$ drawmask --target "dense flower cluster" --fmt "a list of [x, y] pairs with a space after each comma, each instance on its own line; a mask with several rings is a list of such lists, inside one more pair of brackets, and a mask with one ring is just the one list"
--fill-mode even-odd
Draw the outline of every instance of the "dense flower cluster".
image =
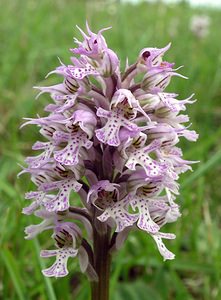
[[[67, 274], [67, 261], [69, 257], [78, 257], [82, 271], [87, 273], [92, 280], [96, 279], [93, 262], [90, 258], [93, 238], [93, 226], [105, 223], [115, 236], [110, 246], [116, 249], [122, 244], [130, 229], [140, 229], [148, 233], [155, 241], [160, 253], [164, 259], [174, 259], [174, 254], [167, 249], [161, 239], [175, 239], [175, 234], [161, 232], [161, 227], [167, 223], [176, 221], [180, 215], [179, 207], [174, 201], [179, 192], [178, 178], [180, 174], [190, 169], [191, 162], [183, 159], [181, 149], [176, 146], [182, 137], [194, 142], [198, 135], [183, 124], [189, 121], [188, 116], [179, 112], [186, 110], [185, 105], [194, 102], [191, 97], [184, 100], [176, 100], [177, 94], [165, 92], [172, 76], [184, 77], [177, 73], [173, 63], [163, 61], [163, 56], [170, 46], [161, 49], [155, 48], [146, 48], [141, 51], [135, 63], [131, 65], [127, 64], [124, 72], [120, 73], [120, 63], [116, 54], [108, 47], [102, 34], [104, 29], [95, 34], [87, 27], [87, 35], [80, 29], [83, 36], [83, 42], [74, 39], [78, 47], [70, 50], [74, 54], [69, 65], [62, 64], [52, 72], [61, 76], [62, 83], [45, 87], [37, 87], [41, 93], [49, 93], [54, 103], [46, 106], [47, 117], [28, 118], [26, 124], [37, 124], [44, 141], [37, 141], [33, 146], [33, 150], [41, 150], [41, 154], [26, 158], [27, 167], [20, 173], [30, 173], [31, 179], [37, 187], [37, 191], [31, 191], [26, 194], [26, 199], [31, 200], [31, 204], [23, 209], [23, 213], [35, 215], [43, 219], [40, 224], [28, 226], [26, 232], [28, 240], [45, 230], [52, 230], [57, 250], [42, 250], [41, 257], [56, 256], [56, 262], [42, 273], [47, 276], [63, 277]], [[80, 197], [76, 197], [76, 192]]]

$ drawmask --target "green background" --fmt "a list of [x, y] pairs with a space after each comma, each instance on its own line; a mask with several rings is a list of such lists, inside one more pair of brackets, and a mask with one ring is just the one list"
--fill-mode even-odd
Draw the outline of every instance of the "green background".
[[[24, 240], [24, 227], [39, 220], [34, 217], [28, 217], [21, 214], [22, 207], [26, 206], [24, 194], [31, 186], [28, 175], [17, 179], [17, 174], [21, 169], [19, 164], [23, 164], [24, 157], [31, 154], [31, 147], [38, 137], [38, 130], [32, 125], [19, 130], [23, 117], [34, 117], [42, 112], [44, 105], [50, 100], [46, 95], [35, 101], [36, 92], [31, 86], [53, 84], [60, 81], [54, 75], [45, 81], [44, 76], [59, 65], [57, 55], [65, 63], [69, 63], [70, 53], [68, 49], [74, 47], [73, 36], [80, 37], [75, 25], [85, 28], [85, 20], [87, 19], [93, 31], [112, 25], [112, 29], [104, 33], [109, 45], [120, 56], [123, 67], [128, 56], [130, 64], [135, 60], [140, 50], [145, 47], [163, 47], [171, 41], [172, 47], [164, 58], [171, 62], [176, 62], [176, 66], [184, 65], [181, 73], [189, 77], [189, 81], [174, 77], [167, 91], [180, 93], [180, 99], [184, 99], [194, 92], [198, 101], [186, 109], [191, 118], [192, 128], [199, 132], [201, 138], [195, 143], [181, 142], [185, 159], [201, 160], [194, 168], [194, 173], [188, 172], [180, 177], [181, 193], [177, 200], [181, 207], [182, 217], [174, 224], [166, 225], [164, 231], [173, 232], [178, 236], [176, 240], [167, 242], [168, 248], [176, 254], [176, 260], [163, 262], [151, 238], [143, 232], [133, 232], [123, 247], [113, 259], [111, 275], [111, 299], [116, 300], [126, 299], [130, 300], [191, 299], [221, 299], [221, 283], [220, 279], [221, 265], [221, 208], [220, 204], [221, 186], [221, 150], [220, 146], [221, 126], [221, 10], [192, 9], [183, 1], [176, 5], [167, 6], [159, 2], [154, 4], [143, 3], [138, 5], [122, 4], [118, 1], [46, 0], [42, 1], [28, 0], [0, 0], [0, 115], [0, 299], [30, 300], [28, 299], [50, 300], [89, 299], [89, 285], [84, 275], [80, 273], [78, 262], [73, 260], [69, 261], [70, 276], [62, 279], [49, 279], [43, 277], [40, 270], [50, 265], [50, 260], [39, 259], [39, 249], [49, 249], [52, 245], [50, 234], [46, 233], [32, 241]], [[211, 19], [209, 36], [202, 40], [197, 39], [189, 30], [190, 19], [195, 14], [207, 14]]]

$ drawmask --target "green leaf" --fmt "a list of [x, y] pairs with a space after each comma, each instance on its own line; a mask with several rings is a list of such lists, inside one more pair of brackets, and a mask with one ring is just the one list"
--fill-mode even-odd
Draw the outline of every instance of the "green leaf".
[[7, 269], [14, 286], [19, 300], [27, 300], [27, 294], [24, 287], [22, 280], [21, 274], [19, 274], [17, 261], [16, 260], [12, 253], [9, 249], [2, 249], [1, 252], [1, 256], [5, 265], [6, 269]]

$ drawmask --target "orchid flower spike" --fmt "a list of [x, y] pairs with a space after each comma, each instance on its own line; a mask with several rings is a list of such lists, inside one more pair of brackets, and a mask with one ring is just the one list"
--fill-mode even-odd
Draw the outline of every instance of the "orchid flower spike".
[[131, 65], [127, 64], [125, 72], [120, 72], [120, 61], [116, 53], [109, 48], [103, 35], [105, 28], [94, 34], [87, 24], [87, 34], [80, 29], [83, 41], [75, 40], [77, 46], [72, 50], [71, 64], [66, 65], [62, 63], [52, 73], [59, 74], [63, 80], [58, 84], [39, 88], [40, 94], [48, 93], [53, 101], [46, 106], [47, 116], [27, 119], [25, 124], [34, 124], [39, 127], [42, 140], [35, 142], [32, 149], [39, 154], [25, 158], [26, 165], [21, 173], [29, 173], [36, 189], [27, 193], [25, 197], [29, 203], [23, 210], [24, 215], [34, 214], [41, 219], [41, 223], [29, 226], [25, 230], [28, 238], [32, 238], [44, 231], [51, 231], [56, 250], [41, 250], [41, 257], [56, 257], [52, 266], [42, 271], [46, 277], [62, 277], [68, 275], [68, 260], [79, 258], [81, 272], [85, 272], [90, 280], [95, 281], [100, 279], [96, 249], [97, 236], [106, 235], [107, 249], [116, 250], [122, 245], [130, 230], [140, 230], [151, 236], [164, 260], [174, 259], [175, 255], [167, 249], [163, 241], [174, 239], [176, 235], [162, 231], [165, 224], [176, 221], [181, 215], [176, 199], [179, 194], [179, 185], [177, 181], [181, 173], [191, 169], [192, 161], [185, 160], [178, 144], [182, 138], [195, 142], [199, 135], [188, 127], [189, 117], [182, 112], [186, 110], [186, 105], [194, 103], [193, 95], [183, 100], [177, 100], [178, 94], [165, 91], [173, 76], [184, 77], [178, 73], [178, 68], [174, 69], [174, 64], [164, 61], [164, 56], [170, 47], [170, 43], [162, 49], [147, 47], [140, 51], [135, 62]]

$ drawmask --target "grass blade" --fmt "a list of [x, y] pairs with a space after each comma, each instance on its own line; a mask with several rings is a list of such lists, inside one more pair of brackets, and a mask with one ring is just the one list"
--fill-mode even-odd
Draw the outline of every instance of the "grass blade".
[[214, 166], [220, 162], [221, 160], [221, 150], [214, 155], [206, 162], [200, 166], [197, 170], [195, 170], [193, 174], [192, 174], [182, 183], [181, 187], [182, 189], [187, 187], [188, 185], [201, 176], [208, 171]]
[[[44, 279], [46, 287], [48, 294], [48, 299], [53, 300], [57, 300], [53, 286], [50, 278], [46, 277], [42, 275], [42, 276]], [[38, 259], [39, 264], [42, 270], [46, 268], [46, 266], [44, 262], [40, 257], [39, 252], [40, 254], [40, 248], [39, 243], [37, 238], [35, 238], [34, 240], [33, 238], [34, 249], [35, 247], [37, 257]]]
[[18, 299], [23, 300], [28, 300], [26, 299], [28, 298], [23, 295], [27, 293], [24, 292], [24, 286], [23, 286], [21, 278], [18, 272], [17, 264], [15, 259], [12, 253], [7, 249], [2, 249], [1, 254], [1, 256], [8, 272], [15, 288], [18, 298]]

